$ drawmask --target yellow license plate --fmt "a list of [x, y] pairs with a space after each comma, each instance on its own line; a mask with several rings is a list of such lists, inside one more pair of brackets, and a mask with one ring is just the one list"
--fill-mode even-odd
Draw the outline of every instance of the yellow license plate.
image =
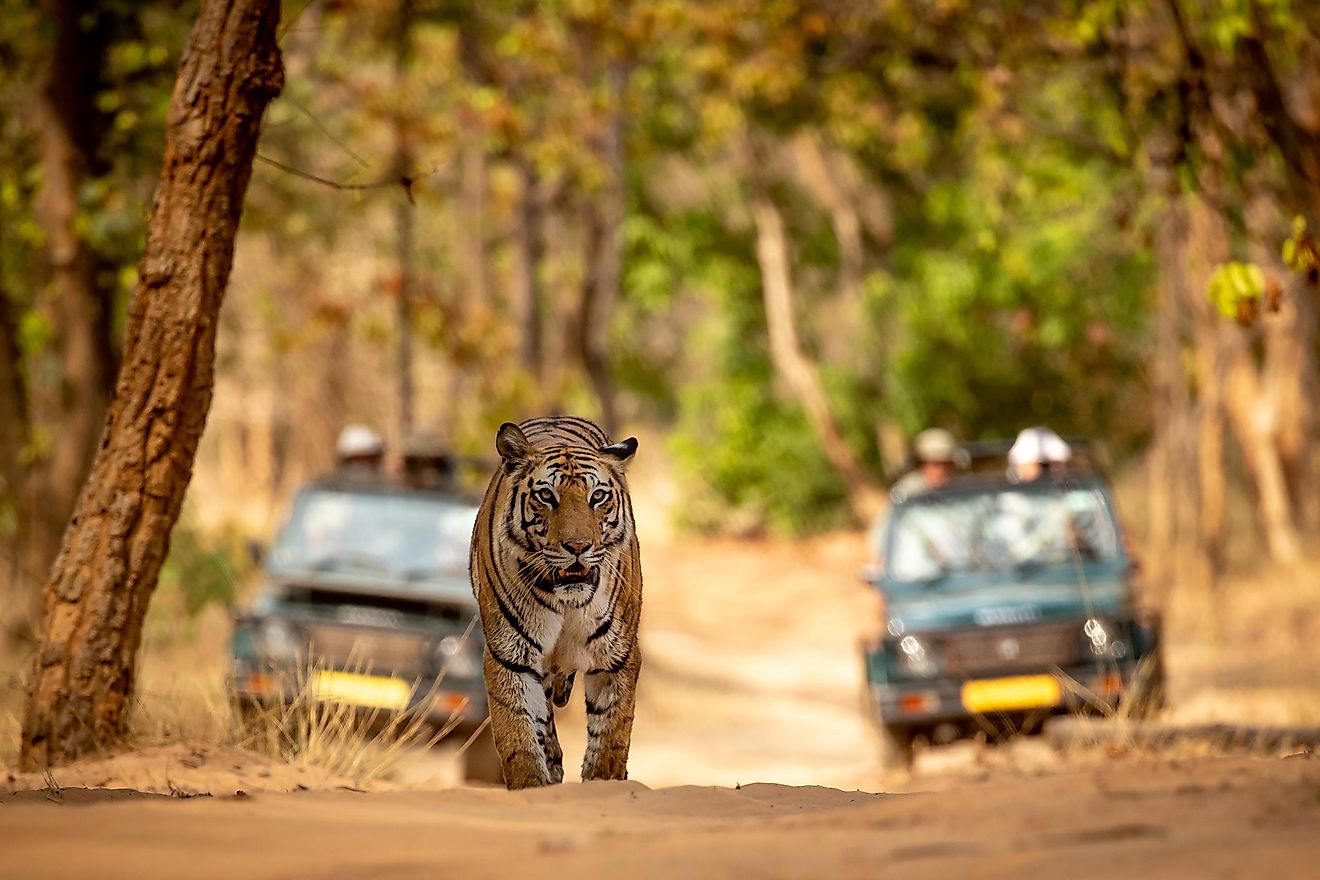
[[1048, 675], [1034, 675], [972, 681], [965, 682], [962, 687], [962, 701], [968, 712], [979, 713], [1049, 707], [1058, 705], [1062, 700], [1062, 689], [1057, 679]]
[[329, 671], [315, 673], [312, 683], [312, 695], [318, 700], [339, 702], [359, 706], [386, 709], [403, 709], [407, 707], [411, 692], [410, 685], [399, 678]]

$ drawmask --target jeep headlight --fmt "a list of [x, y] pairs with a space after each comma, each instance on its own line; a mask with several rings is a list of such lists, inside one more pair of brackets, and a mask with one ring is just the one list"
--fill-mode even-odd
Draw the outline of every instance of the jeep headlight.
[[1115, 659], [1121, 659], [1128, 654], [1128, 646], [1121, 636], [1121, 630], [1115, 622], [1096, 618], [1088, 618], [1083, 625], [1083, 641], [1093, 656]]
[[932, 650], [916, 636], [906, 635], [898, 643], [898, 656], [901, 666], [906, 672], [916, 677], [929, 678], [935, 676], [938, 670]]
[[471, 637], [451, 635], [440, 640], [436, 645], [435, 654], [440, 672], [462, 678], [474, 676], [478, 669], [478, 653], [476, 649], [477, 642]]

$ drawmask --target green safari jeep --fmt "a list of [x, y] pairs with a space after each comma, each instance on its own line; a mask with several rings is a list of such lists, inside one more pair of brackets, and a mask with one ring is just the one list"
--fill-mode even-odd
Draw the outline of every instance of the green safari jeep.
[[886, 763], [907, 765], [919, 738], [940, 744], [979, 731], [995, 737], [1038, 728], [1049, 715], [1073, 711], [1111, 712], [1128, 700], [1127, 711], [1145, 713], [1163, 703], [1163, 677], [1158, 616], [1140, 610], [1133, 589], [1134, 563], [1125, 547], [1108, 488], [1098, 473], [1082, 471], [1016, 484], [1000, 473], [957, 476], [945, 487], [909, 497], [896, 496], [879, 537], [883, 561], [868, 579], [881, 598], [880, 635], [863, 643], [869, 709], [884, 744]]

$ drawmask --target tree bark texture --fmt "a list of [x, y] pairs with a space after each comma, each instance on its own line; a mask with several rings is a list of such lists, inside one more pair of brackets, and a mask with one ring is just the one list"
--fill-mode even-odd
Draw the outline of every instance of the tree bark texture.
[[43, 626], [31, 676], [22, 729], [21, 762], [28, 769], [64, 763], [113, 745], [123, 737], [143, 619], [180, 509], [211, 400], [218, 315], [232, 264], [234, 243], [264, 110], [284, 85], [276, 33], [280, 15], [279, 0], [204, 0], [182, 61], [169, 112], [162, 173], [139, 279], [129, 310], [122, 365], [96, 456], [45, 591]]
[[869, 521], [883, 506], [883, 497], [846, 442], [831, 409], [818, 369], [803, 350], [797, 335], [787, 237], [782, 217], [777, 207], [765, 192], [754, 194], [751, 208], [757, 231], [756, 253], [761, 275], [771, 358], [775, 371], [803, 407], [825, 455], [844, 480], [853, 513], [863, 522]]
[[43, 13], [54, 26], [53, 52], [35, 103], [43, 180], [34, 211], [45, 235], [50, 274], [44, 301], [55, 332], [51, 356], [56, 365], [55, 384], [44, 397], [40, 421], [55, 426], [42, 461], [29, 473], [21, 515], [22, 567], [35, 578], [46, 578], [96, 448], [112, 389], [114, 371], [111, 292], [99, 281], [106, 262], [79, 232], [79, 193], [87, 179], [105, 171], [98, 155], [105, 126], [104, 115], [96, 108], [106, 50], [104, 39], [83, 28], [84, 6], [75, 0], [42, 0]]

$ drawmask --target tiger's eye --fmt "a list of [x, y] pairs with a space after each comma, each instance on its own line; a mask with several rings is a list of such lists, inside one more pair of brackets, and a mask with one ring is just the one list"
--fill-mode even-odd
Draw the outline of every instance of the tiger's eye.
[[556, 499], [554, 494], [550, 489], [538, 489], [534, 496], [543, 503], [549, 505], [553, 505]]
[[608, 498], [610, 493], [604, 489], [598, 489], [591, 495], [591, 503], [594, 505], [599, 505], [604, 503]]

